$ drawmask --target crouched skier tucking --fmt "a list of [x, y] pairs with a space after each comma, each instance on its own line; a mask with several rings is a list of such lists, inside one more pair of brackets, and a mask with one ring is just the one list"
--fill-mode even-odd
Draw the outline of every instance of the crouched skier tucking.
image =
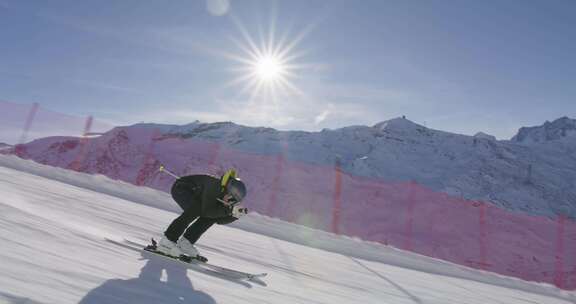
[[228, 224], [236, 220], [243, 215], [247, 213], [247, 209], [238, 205], [246, 195], [247, 191], [245, 184], [238, 178], [235, 170], [230, 169], [220, 178], [208, 175], [191, 175], [178, 178], [174, 183], [171, 189], [171, 194], [173, 198], [183, 210], [182, 214], [169, 225], [158, 245], [157, 250], [167, 255], [177, 257], [183, 254], [193, 257], [200, 255], [194, 245], [199, 238], [215, 223], [222, 224]]

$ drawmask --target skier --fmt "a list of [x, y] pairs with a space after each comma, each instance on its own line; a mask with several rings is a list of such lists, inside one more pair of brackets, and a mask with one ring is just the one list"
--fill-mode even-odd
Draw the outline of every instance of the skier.
[[229, 224], [247, 213], [247, 209], [238, 205], [246, 195], [247, 191], [245, 184], [238, 178], [235, 170], [230, 169], [220, 178], [208, 175], [189, 175], [177, 179], [170, 190], [173, 198], [183, 210], [182, 214], [171, 223], [166, 230], [163, 237], [158, 244], [157, 250], [166, 255], [177, 257], [183, 254], [193, 257], [200, 256], [194, 244], [214, 223], [223, 224]]

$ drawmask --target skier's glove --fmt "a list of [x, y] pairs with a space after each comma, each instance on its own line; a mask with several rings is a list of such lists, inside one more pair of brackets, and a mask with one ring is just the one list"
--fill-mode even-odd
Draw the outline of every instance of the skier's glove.
[[232, 210], [231, 215], [236, 218], [239, 218], [247, 214], [248, 213], [248, 209], [244, 207], [236, 205], [232, 207]]

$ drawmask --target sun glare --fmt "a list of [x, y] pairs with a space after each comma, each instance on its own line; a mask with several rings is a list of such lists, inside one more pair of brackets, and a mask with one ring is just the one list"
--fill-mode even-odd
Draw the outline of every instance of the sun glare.
[[234, 18], [234, 21], [242, 36], [231, 38], [242, 52], [238, 53], [225, 53], [226, 56], [240, 64], [231, 69], [238, 75], [226, 85], [231, 86], [241, 85], [242, 89], [237, 92], [238, 96], [249, 94], [249, 101], [256, 103], [260, 102], [277, 107], [283, 96], [305, 95], [293, 82], [300, 76], [298, 72], [310, 66], [296, 62], [303, 56], [304, 52], [296, 50], [298, 45], [305, 36], [307, 31], [296, 34], [291, 40], [287, 31], [283, 36], [277, 37], [275, 21], [273, 21], [269, 28], [256, 31], [261, 34], [254, 37], [238, 19]]
[[279, 59], [272, 56], [267, 56], [260, 58], [255, 62], [254, 69], [256, 74], [261, 80], [266, 81], [272, 81], [278, 79], [285, 72], [285, 68], [282, 64]]

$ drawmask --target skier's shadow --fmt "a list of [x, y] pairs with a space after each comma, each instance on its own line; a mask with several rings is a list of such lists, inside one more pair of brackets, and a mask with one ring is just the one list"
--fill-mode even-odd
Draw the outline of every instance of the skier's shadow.
[[[194, 290], [192, 283], [187, 275], [187, 268], [169, 262], [152, 259], [148, 259], [137, 278], [129, 279], [111, 279], [89, 292], [78, 304], [104, 304], [131, 303], [146, 304], [169, 303], [197, 303], [216, 304], [215, 300], [205, 292]], [[165, 271], [165, 275], [163, 278], [163, 271]]]

